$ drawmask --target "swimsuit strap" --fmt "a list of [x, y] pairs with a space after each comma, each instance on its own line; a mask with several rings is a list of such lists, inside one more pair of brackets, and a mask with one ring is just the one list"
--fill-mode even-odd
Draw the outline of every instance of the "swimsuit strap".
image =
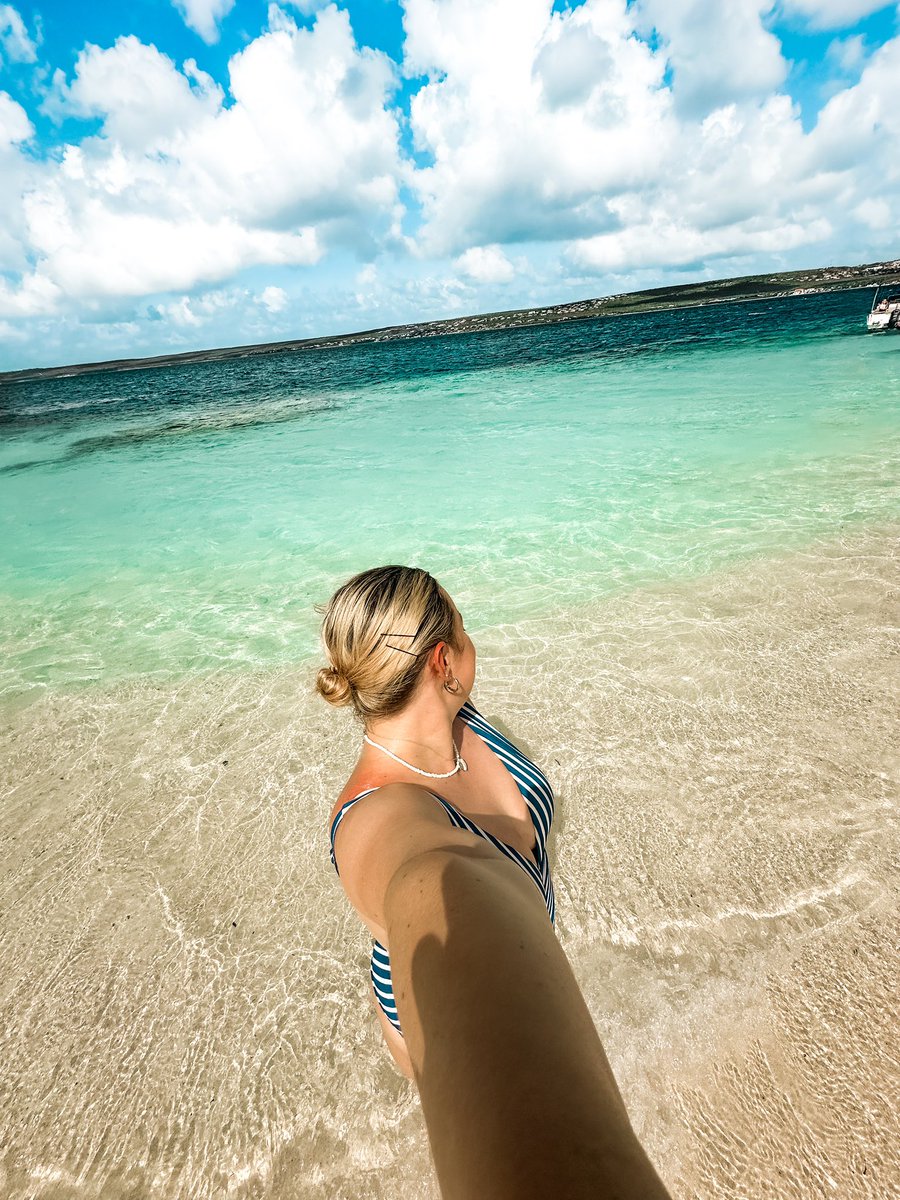
[[339, 810], [332, 823], [330, 829], [330, 856], [332, 864], [339, 876], [339, 871], [336, 860], [334, 847], [336, 832], [342, 820], [349, 809], [360, 800], [373, 792], [378, 790], [378, 788], [368, 788], [344, 803]]
[[542, 853], [548, 837], [554, 814], [554, 801], [552, 789], [546, 776], [523, 752], [484, 717], [470, 702], [466, 701], [459, 713], [465, 724], [474, 731], [502, 762], [514, 780], [524, 800], [534, 827], [538, 844]]

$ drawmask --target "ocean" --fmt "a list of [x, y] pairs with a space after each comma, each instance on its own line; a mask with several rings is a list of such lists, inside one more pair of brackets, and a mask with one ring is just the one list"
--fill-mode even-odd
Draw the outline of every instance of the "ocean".
[[360, 728], [313, 697], [320, 605], [350, 573], [388, 561], [426, 566], [455, 597], [480, 654], [475, 701], [544, 767], [558, 795], [551, 849], [561, 940], [574, 965], [641, 1137], [675, 1197], [888, 1197], [900, 1187], [899, 1092], [891, 1049], [897, 985], [897, 534], [900, 529], [900, 337], [864, 333], [869, 292], [845, 292], [502, 330], [0, 385], [0, 1194], [6, 1198], [436, 1198], [418, 1098], [387, 1062], [366, 993], [367, 940], [328, 863], [326, 817], [358, 750]]

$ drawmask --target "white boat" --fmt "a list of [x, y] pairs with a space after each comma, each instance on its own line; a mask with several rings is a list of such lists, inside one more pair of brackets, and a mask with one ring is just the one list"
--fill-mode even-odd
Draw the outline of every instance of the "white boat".
[[879, 301], [878, 296], [878, 288], [873, 299], [872, 307], [867, 317], [867, 327], [868, 331], [896, 330], [900, 329], [900, 294], [890, 295]]

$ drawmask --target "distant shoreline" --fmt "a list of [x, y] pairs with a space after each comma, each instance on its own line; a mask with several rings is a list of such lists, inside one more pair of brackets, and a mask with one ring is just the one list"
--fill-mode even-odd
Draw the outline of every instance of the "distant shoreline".
[[606, 316], [630, 315], [732, 302], [742, 302], [900, 285], [900, 259], [856, 266], [836, 266], [677, 285], [529, 309], [513, 310], [401, 325], [319, 337], [183, 352], [147, 357], [28, 369], [0, 373], [0, 385], [102, 372], [120, 372], [200, 362], [212, 362], [281, 352], [323, 349], [376, 342], [401, 340], [547, 325]]

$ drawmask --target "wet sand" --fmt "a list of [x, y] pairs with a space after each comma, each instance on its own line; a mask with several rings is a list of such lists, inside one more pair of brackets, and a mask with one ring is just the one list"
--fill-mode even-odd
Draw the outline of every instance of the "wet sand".
[[[881, 529], [810, 547], [807, 551], [475, 636], [481, 658], [476, 704], [510, 730], [547, 771], [559, 797], [551, 845], [560, 936], [584, 989], [639, 1132], [676, 1198], [889, 1197], [900, 1191], [900, 1077], [896, 1047], [898, 942], [897, 529]], [[359, 729], [311, 696], [311, 667], [250, 675], [219, 673], [165, 687], [141, 682], [49, 695], [3, 713], [0, 759], [0, 1196], [193, 1200], [226, 1196], [336, 1200], [437, 1196], [416, 1096], [383, 1053], [366, 992], [367, 943], [328, 862], [325, 824], [332, 800], [357, 751]]]

